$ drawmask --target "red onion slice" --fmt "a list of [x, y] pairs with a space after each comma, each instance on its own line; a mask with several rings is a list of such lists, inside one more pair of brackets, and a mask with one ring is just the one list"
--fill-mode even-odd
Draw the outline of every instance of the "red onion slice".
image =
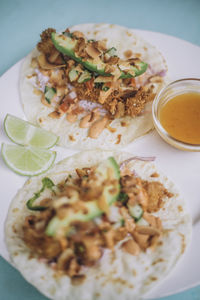
[[157, 158], [155, 156], [149, 157], [135, 156], [133, 157], [132, 157], [124, 161], [120, 164], [120, 170], [124, 168], [125, 165], [129, 163], [129, 162], [133, 160], [148, 161], [153, 161]]

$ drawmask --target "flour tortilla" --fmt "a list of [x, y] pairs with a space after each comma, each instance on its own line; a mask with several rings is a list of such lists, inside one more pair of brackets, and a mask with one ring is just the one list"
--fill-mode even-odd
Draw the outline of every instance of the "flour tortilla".
[[[27, 78], [27, 75], [33, 74], [34, 70], [30, 65], [32, 58], [37, 56], [39, 52], [35, 48], [25, 59], [21, 70], [20, 83], [20, 89], [22, 105], [26, 116], [29, 121], [53, 132], [60, 137], [59, 145], [70, 148], [83, 150], [90, 149], [96, 149], [98, 148], [107, 150], [114, 149], [118, 149], [125, 146], [137, 138], [149, 132], [153, 127], [153, 123], [150, 103], [146, 105], [144, 114], [138, 117], [134, 118], [127, 117], [115, 119], [110, 125], [118, 130], [111, 132], [106, 128], [97, 139], [92, 139], [88, 136], [88, 129], [79, 127], [79, 120], [72, 124], [67, 121], [65, 115], [59, 119], [52, 119], [47, 115], [54, 110], [45, 106], [41, 103], [41, 96], [35, 95], [34, 90], [36, 85], [35, 81], [35, 77]], [[82, 24], [71, 27], [72, 32], [76, 30], [83, 32], [88, 39], [94, 39], [98, 40], [107, 39], [107, 47], [116, 47], [118, 56], [125, 59], [124, 52], [128, 50], [132, 51], [134, 55], [141, 54], [140, 59], [148, 63], [149, 67], [144, 77], [137, 77], [142, 79], [147, 82], [152, 75], [159, 74], [167, 71], [167, 65], [161, 53], [153, 46], [134, 33], [134, 30], [116, 25], [102, 24]], [[161, 83], [154, 83], [155, 91], [157, 93], [164, 84], [168, 81], [167, 76], [164, 76]], [[127, 127], [121, 126], [121, 121], [127, 122]], [[119, 144], [116, 143], [119, 139], [119, 135], [121, 135], [121, 140]]]
[[[62, 300], [108, 300], [126, 300], [139, 299], [165, 278], [168, 273], [172, 270], [177, 262], [182, 256], [191, 239], [191, 218], [187, 212], [184, 200], [179, 194], [174, 184], [164, 175], [160, 173], [152, 162], [132, 161], [129, 164], [129, 168], [134, 171], [145, 180], [154, 181], [159, 180], [168, 190], [175, 195], [171, 198], [166, 198], [164, 202], [164, 206], [160, 211], [155, 213], [162, 221], [164, 231], [162, 242], [154, 251], [147, 249], [146, 253], [142, 252], [137, 256], [130, 255], [120, 249], [120, 242], [115, 248], [115, 255], [109, 249], [105, 250], [104, 254], [97, 266], [85, 269], [86, 279], [83, 284], [76, 286], [72, 285], [68, 276], [57, 276], [54, 270], [49, 267], [43, 262], [38, 260], [36, 256], [30, 255], [30, 251], [21, 238], [21, 227], [25, 218], [30, 212], [26, 207], [27, 200], [33, 196], [34, 192], [38, 191], [41, 187], [41, 182], [42, 178], [47, 176], [57, 183], [66, 177], [68, 173], [75, 174], [75, 168], [89, 167], [98, 163], [110, 156], [114, 156], [117, 161], [121, 162], [131, 157], [132, 154], [108, 151], [85, 151], [65, 159], [56, 165], [47, 173], [43, 175], [29, 179], [17, 194], [13, 201], [9, 210], [5, 226], [5, 234], [7, 247], [12, 261], [15, 267], [19, 270], [26, 280], [36, 287], [39, 291], [51, 299]], [[156, 171], [160, 176], [156, 178], [149, 176]], [[44, 194], [42, 197], [49, 196]]]

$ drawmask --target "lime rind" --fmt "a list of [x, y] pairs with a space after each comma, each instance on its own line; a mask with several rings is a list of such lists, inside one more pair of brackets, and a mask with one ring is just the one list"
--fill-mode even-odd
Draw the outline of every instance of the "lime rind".
[[55, 134], [38, 127], [26, 121], [12, 115], [8, 114], [7, 114], [4, 120], [4, 129], [7, 135], [10, 139], [12, 141], [20, 145], [29, 146], [39, 147], [41, 148], [48, 149], [52, 147], [57, 144], [59, 138]]
[[[27, 146], [13, 145], [2, 143], [1, 152], [4, 161], [6, 165], [16, 173], [20, 175], [27, 176], [35, 176], [44, 173], [48, 170], [50, 169], [54, 162], [56, 157], [56, 152], [45, 149], [35, 147]], [[29, 170], [32, 169], [31, 171]]]

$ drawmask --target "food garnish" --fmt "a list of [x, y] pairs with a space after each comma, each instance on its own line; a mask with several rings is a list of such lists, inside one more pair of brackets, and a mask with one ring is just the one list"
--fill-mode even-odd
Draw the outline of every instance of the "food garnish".
[[50, 178], [46, 177], [42, 179], [42, 187], [38, 192], [34, 193], [34, 196], [26, 202], [28, 203], [26, 204], [28, 209], [37, 211], [41, 211], [46, 209], [48, 207], [42, 206], [33, 206], [33, 205], [37, 198], [38, 199], [43, 191], [47, 188], [53, 190], [52, 188], [55, 186], [53, 182]]
[[[12, 115], [7, 114], [4, 120], [4, 128], [7, 135], [12, 141], [19, 145], [11, 145], [2, 143], [2, 156], [7, 166], [17, 173], [21, 175], [28, 176], [34, 176], [42, 173], [48, 170], [53, 164], [55, 160], [56, 156], [56, 152], [47, 150], [56, 144], [59, 138], [54, 134], [46, 130], [37, 127], [30, 123]], [[47, 90], [48, 96], [50, 98], [50, 92], [49, 94]]]
[[[49, 148], [53, 147], [58, 141], [58, 137], [54, 134], [48, 131], [41, 128], [37, 127], [30, 123], [26, 121], [12, 115], [8, 114], [7, 114], [4, 120], [4, 128], [7, 135], [13, 142], [22, 145], [44, 148], [46, 149]], [[48, 92], [46, 92], [48, 99], [50, 99], [50, 92], [48, 89]]]
[[33, 176], [46, 172], [53, 164], [55, 160], [56, 155], [56, 151], [50, 151], [50, 150], [37, 147], [27, 146], [14, 145], [2, 143], [1, 152], [3, 158], [7, 166], [15, 172], [21, 175], [28, 176]]

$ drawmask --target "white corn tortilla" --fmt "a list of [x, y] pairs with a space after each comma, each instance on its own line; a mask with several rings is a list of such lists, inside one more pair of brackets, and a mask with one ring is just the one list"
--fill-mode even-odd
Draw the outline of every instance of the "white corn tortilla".
[[[127, 117], [115, 119], [109, 126], [117, 129], [116, 132], [111, 132], [106, 128], [97, 139], [88, 138], [88, 129], [79, 127], [79, 120], [72, 124], [67, 121], [65, 115], [59, 119], [52, 119], [47, 115], [54, 110], [45, 106], [41, 102], [41, 96], [33, 93], [34, 89], [36, 85], [35, 81], [35, 77], [27, 78], [27, 75], [33, 74], [34, 70], [30, 65], [32, 58], [37, 56], [39, 52], [35, 48], [25, 59], [21, 70], [20, 87], [21, 99], [25, 115], [29, 121], [57, 134], [60, 138], [58, 145], [74, 149], [96, 149], [98, 148], [106, 150], [113, 149], [118, 149], [125, 146], [137, 138], [149, 132], [153, 127], [153, 123], [151, 111], [151, 103], [147, 104], [143, 115], [133, 118]], [[167, 72], [167, 65], [161, 53], [153, 46], [134, 33], [134, 30], [117, 25], [101, 24], [82, 24], [71, 27], [72, 32], [76, 30], [83, 32], [88, 39], [94, 39], [98, 40], [107, 39], [107, 47], [116, 47], [118, 56], [124, 59], [124, 51], [131, 50], [134, 55], [141, 54], [140, 59], [148, 63], [149, 67], [144, 76], [140, 76], [136, 79], [146, 82], [153, 75], [158, 74], [163, 71]], [[154, 83], [156, 93], [168, 81], [167, 76], [164, 76], [161, 83]], [[121, 121], [125, 122], [129, 125], [126, 127], [121, 126]], [[119, 140], [119, 135], [121, 135], [121, 140], [119, 144], [115, 143]]]
[[[67, 300], [71, 299], [76, 300], [129, 300], [142, 298], [149, 291], [166, 277], [182, 256], [191, 239], [191, 219], [187, 211], [184, 200], [179, 194], [174, 184], [164, 175], [160, 173], [152, 162], [132, 161], [129, 164], [129, 168], [134, 171], [143, 179], [151, 181], [155, 181], [159, 180], [170, 192], [175, 195], [171, 198], [166, 198], [163, 208], [158, 212], [154, 214], [161, 218], [164, 230], [162, 242], [154, 251], [147, 249], [146, 253], [142, 252], [137, 256], [131, 255], [120, 249], [120, 242], [116, 245], [114, 255], [109, 249], [105, 250], [104, 254], [99, 263], [95, 267], [85, 268], [86, 279], [83, 284], [76, 286], [72, 285], [68, 276], [56, 276], [56, 272], [43, 262], [38, 260], [36, 256], [30, 255], [30, 251], [21, 238], [21, 227], [26, 216], [32, 214], [26, 207], [27, 200], [33, 196], [34, 192], [38, 191], [41, 187], [41, 181], [43, 177], [49, 177], [57, 184], [69, 174], [73, 174], [76, 168], [88, 167], [97, 164], [103, 160], [110, 156], [114, 156], [118, 163], [130, 158], [132, 154], [108, 151], [85, 151], [65, 159], [53, 167], [50, 171], [40, 176], [29, 179], [17, 194], [12, 203], [9, 210], [5, 226], [5, 238], [9, 254], [13, 264], [19, 270], [26, 280], [34, 286], [42, 293], [51, 299], [62, 300]], [[161, 176], [154, 178], [149, 176], [156, 171]], [[43, 194], [42, 198], [48, 196]]]

